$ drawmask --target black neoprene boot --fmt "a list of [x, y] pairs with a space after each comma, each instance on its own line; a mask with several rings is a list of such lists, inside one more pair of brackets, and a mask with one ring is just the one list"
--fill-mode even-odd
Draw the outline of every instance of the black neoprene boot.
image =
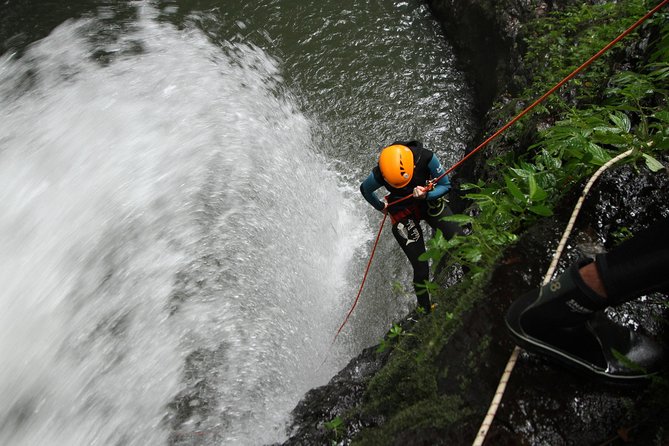
[[650, 338], [609, 320], [602, 310], [606, 307], [606, 299], [593, 292], [582, 280], [577, 270], [585, 264], [577, 262], [555, 280], [544, 286], [527, 293], [513, 303], [507, 312], [506, 323], [513, 337], [519, 345], [531, 352], [547, 355], [567, 365], [615, 382], [632, 382], [646, 379], [660, 369], [664, 360], [661, 346]]

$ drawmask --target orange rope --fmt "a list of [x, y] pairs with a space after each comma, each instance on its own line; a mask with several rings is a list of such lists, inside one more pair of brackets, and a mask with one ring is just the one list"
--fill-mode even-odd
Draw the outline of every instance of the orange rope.
[[[629, 34], [669, 2], [669, 0], [664, 0], [637, 21], [631, 26], [567, 76], [522, 111], [506, 124], [470, 152], [459, 161], [437, 178], [430, 183], [434, 184], [441, 179], [459, 167], [467, 160], [495, 139], [548, 97], [587, 67], [612, 47]], [[384, 210], [384, 217], [378, 232], [364, 275], [362, 282], [355, 300], [344, 321], [338, 330], [333, 341], [334, 342], [348, 320], [358, 301], [365, 283], [380, 236], [383, 227], [388, 213]], [[413, 197], [414, 195], [410, 194], [391, 203], [385, 208], [400, 203]]]
[[669, 2], [669, 0], [665, 0], [650, 11], [631, 26], [576, 69], [567, 76], [533, 103], [521, 112], [504, 126], [478, 146], [442, 175], [439, 179], [458, 167], [473, 155], [488, 144], [529, 112], [566, 83], [591, 64], [613, 46], [629, 34]]
[[377, 234], [367, 266], [359, 289], [356, 297], [352, 306], [347, 314], [345, 319], [339, 328], [333, 340], [333, 344], [334, 343], [355, 308], [360, 297], [369, 272], [371, 265], [382, 231], [384, 225], [388, 215], [387, 211], [384, 211], [384, 216]]

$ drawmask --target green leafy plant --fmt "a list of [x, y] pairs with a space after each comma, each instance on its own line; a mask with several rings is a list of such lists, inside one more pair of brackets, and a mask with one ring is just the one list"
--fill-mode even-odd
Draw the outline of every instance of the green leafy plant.
[[407, 336], [416, 336], [411, 333], [406, 332], [401, 326], [395, 323], [391, 328], [384, 339], [382, 339], [379, 345], [376, 350], [377, 353], [381, 353], [394, 346], [398, 343], [400, 337]]
[[612, 231], [611, 237], [612, 236], [616, 244], [618, 244], [632, 237], [633, 233], [626, 227], [622, 227], [617, 230], [613, 232]]
[[332, 444], [336, 444], [336, 440], [340, 438], [343, 433], [344, 429], [344, 422], [339, 415], [330, 421], [324, 423], [325, 428], [334, 433], [335, 439]]
[[[608, 43], [648, 10], [650, 2], [639, 0], [592, 5], [586, 4], [572, 6], [559, 10], [528, 24], [525, 35], [526, 51], [525, 61], [536, 76], [522, 97], [537, 97], [545, 91], [546, 85], [553, 85]], [[601, 80], [610, 76], [613, 72], [615, 66], [612, 62], [623, 49], [615, 47], [604, 55], [570, 83], [570, 87], [576, 88], [576, 97], [581, 101], [591, 102], [597, 99], [604, 85]], [[573, 92], [564, 89], [561, 95], [553, 95], [545, 106], [548, 110], [553, 109], [564, 110]]]
[[[526, 79], [526, 86], [518, 93], [514, 94], [516, 99], [494, 106], [500, 113], [500, 119], [508, 120], [533, 100], [541, 96], [550, 86], [554, 85], [611, 41], [656, 3], [649, 0], [628, 0], [623, 2], [614, 2], [568, 6], [552, 12], [529, 23], [522, 29], [525, 52], [523, 59], [524, 71], [533, 75], [532, 79]], [[608, 86], [609, 79], [620, 69], [618, 62], [625, 52], [636, 51], [625, 47], [628, 38], [605, 53], [585, 70], [537, 107], [531, 115], [515, 125], [502, 135], [502, 140], [511, 145], [521, 145], [535, 138], [535, 128], [567, 112], [574, 107], [586, 107], [601, 102], [603, 93]], [[649, 60], [654, 63], [667, 63], [669, 50], [669, 14], [659, 11], [641, 30], [651, 25], [660, 29], [659, 38], [653, 42]]]
[[[368, 440], [359, 444], [391, 443], [397, 431], [411, 426], [450, 429], [461, 425], [459, 405], [453, 411], [437, 410], [430, 404], [439, 392], [439, 381], [456, 372], [451, 368], [441, 368], [440, 357], [451, 336], [463, 322], [461, 315], [485, 298], [485, 280], [502, 253], [531, 224], [553, 210], [565, 194], [574, 192], [596, 168], [618, 153], [634, 147], [639, 152], [629, 161], [639, 169], [663, 170], [669, 158], [669, 108], [667, 103], [669, 39], [669, 15], [656, 15], [652, 33], [645, 32], [646, 49], [619, 73], [618, 57], [627, 52], [638, 53], [640, 44], [623, 49], [625, 44], [640, 41], [632, 36], [619, 48], [564, 88], [538, 111], [524, 119], [502, 136], [501, 143], [509, 154], [486, 161], [485, 180], [463, 186], [472, 204], [466, 212], [448, 218], [466, 227], [468, 235], [447, 240], [439, 233], [429, 243], [423, 260], [430, 259], [435, 268], [444, 263], [456, 263], [470, 267], [463, 280], [442, 293], [450, 299], [440, 305], [440, 316], [448, 311], [447, 317], [429, 317], [412, 327], [420, 342], [390, 356], [386, 365], [370, 380], [361, 412], [369, 416], [380, 416], [388, 421], [369, 433]], [[628, 0], [605, 5], [583, 5], [543, 18], [548, 22], [527, 28], [528, 72], [538, 73], [532, 85], [491, 112], [501, 122], [505, 122], [562, 77], [571, 64], [572, 68], [601, 48], [603, 42], [627, 27], [633, 19], [654, 5], [650, 1]], [[658, 399], [655, 412], [667, 407], [667, 381], [663, 380], [665, 393]], [[433, 420], [430, 414], [454, 414], [453, 420]], [[482, 356], [473, 353], [466, 361], [474, 365]], [[628, 235], [622, 229], [618, 237], [624, 238]], [[484, 352], [489, 346], [482, 344], [479, 351]], [[415, 409], [429, 406], [425, 413]], [[472, 391], [470, 382], [463, 389]], [[601, 29], [610, 34], [600, 36]]]
[[[602, 105], [590, 105], [579, 108], [565, 108], [554, 124], [540, 131], [536, 142], [519, 154], [512, 153], [488, 162], [496, 168], [492, 179], [462, 186], [472, 204], [468, 213], [449, 217], [446, 219], [470, 228], [469, 234], [447, 240], [438, 232], [428, 244], [427, 250], [420, 260], [431, 260], [435, 266], [446, 261], [450, 264], [458, 263], [469, 270], [471, 279], [480, 280], [497, 260], [503, 250], [517, 239], [517, 234], [539, 218], [552, 215], [553, 208], [566, 191], [578, 184], [618, 153], [632, 148], [638, 150], [631, 162], [641, 162], [654, 172], [666, 169], [659, 159], [669, 150], [669, 113], [667, 109], [669, 94], [669, 62], [655, 62], [642, 68], [639, 72], [627, 71], [613, 75], [608, 82], [598, 81], [602, 85], [608, 85], [601, 92], [605, 100]], [[662, 27], [660, 41], [669, 43], [669, 25]], [[567, 11], [563, 19], [581, 21]]]
[[[416, 285], [419, 291], [417, 292], [424, 292], [430, 294], [432, 294], [438, 291], [439, 287], [440, 286], [431, 281], [425, 281], [422, 283], [417, 283]], [[422, 315], [425, 311], [422, 307], [418, 307], [423, 311], [419, 311]]]

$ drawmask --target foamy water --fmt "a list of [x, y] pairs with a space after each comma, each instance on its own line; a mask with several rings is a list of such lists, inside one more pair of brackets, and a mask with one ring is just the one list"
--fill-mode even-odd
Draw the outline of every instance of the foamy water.
[[[319, 369], [342, 312], [356, 283], [347, 284], [347, 270], [358, 246], [368, 239], [356, 207], [332, 170], [313, 148], [313, 124], [297, 111], [290, 96], [282, 92], [279, 65], [260, 48], [242, 44], [215, 46], [196, 30], [179, 30], [152, 20], [148, 10], [132, 33], [102, 49], [116, 55], [107, 66], [94, 62], [90, 56], [99, 48], [88, 36], [96, 21], [70, 21], [58, 27], [50, 36], [32, 46], [20, 60], [8, 54], [0, 58], [0, 352], [0, 443], [9, 445], [164, 444], [168, 440], [180, 444], [263, 444], [282, 440], [287, 415], [307, 389], [325, 382], [346, 360], [345, 346]], [[181, 411], [173, 404], [186, 393], [195, 411]], [[141, 44], [142, 52], [127, 51]]]

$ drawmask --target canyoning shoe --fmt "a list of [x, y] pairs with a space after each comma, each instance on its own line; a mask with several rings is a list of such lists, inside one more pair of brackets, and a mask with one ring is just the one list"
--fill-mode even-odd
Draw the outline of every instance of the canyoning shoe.
[[645, 380], [658, 371], [664, 363], [664, 353], [660, 345], [647, 336], [615, 323], [604, 315], [605, 300], [587, 287], [577, 273], [582, 263], [575, 265], [549, 284], [532, 291], [513, 302], [506, 315], [506, 324], [516, 342], [528, 351], [548, 356], [570, 367], [587, 372], [611, 382], [632, 383]]

